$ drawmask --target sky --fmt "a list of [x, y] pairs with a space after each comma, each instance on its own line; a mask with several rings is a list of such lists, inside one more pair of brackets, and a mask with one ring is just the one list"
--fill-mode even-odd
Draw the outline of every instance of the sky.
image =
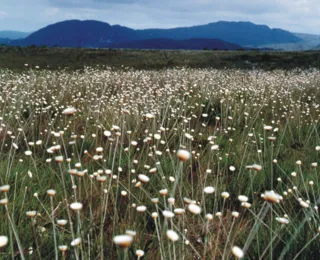
[[35, 31], [47, 25], [57, 22], [70, 19], [76, 19], [85, 20], [92, 19], [107, 22], [112, 25], [117, 24], [137, 29], [148, 28], [167, 28], [205, 24], [218, 21], [249, 21], [259, 24], [265, 24], [272, 28], [280, 28], [295, 32], [320, 34], [320, 0], [0, 0], [0, 30], [15, 30], [28, 32]]

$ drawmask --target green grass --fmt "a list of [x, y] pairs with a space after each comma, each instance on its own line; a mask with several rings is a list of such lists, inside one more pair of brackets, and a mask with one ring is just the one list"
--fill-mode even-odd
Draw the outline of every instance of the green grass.
[[242, 69], [257, 69], [272, 70], [279, 69], [290, 70], [298, 68], [305, 69], [320, 67], [320, 51], [292, 52], [282, 52], [242, 51], [224, 51], [202, 50], [197, 51], [175, 50], [135, 50], [113, 49], [88, 49], [66, 48], [26, 47], [12, 47], [0, 46], [0, 68], [7, 68], [15, 70], [25, 70], [24, 64], [28, 64], [33, 68], [36, 66], [53, 70], [67, 68], [71, 70], [82, 69], [86, 66], [97, 67], [95, 66], [105, 67], [106, 66], [121, 69], [125, 67], [147, 70], [180, 67], [203, 68], [208, 68], [223, 69], [227, 68]]
[[[151, 70], [89, 68], [79, 71], [34, 69], [23, 67], [22, 71], [3, 69], [0, 73], [1, 98], [0, 103], [1, 128], [0, 137], [0, 186], [10, 184], [9, 193], [0, 192], [0, 199], [8, 197], [8, 206], [0, 205], [0, 234], [9, 237], [9, 243], [0, 249], [0, 258], [57, 259], [134, 259], [136, 250], [141, 248], [145, 253], [145, 259], [195, 259], [233, 259], [232, 247], [237, 246], [244, 249], [245, 259], [317, 259], [319, 244], [319, 165], [320, 142], [319, 107], [319, 71], [315, 69], [286, 71], [194, 69], [190, 68]], [[124, 250], [113, 243], [114, 236], [125, 234], [128, 229], [136, 232], [133, 242]], [[260, 196], [270, 189], [284, 197], [280, 202], [271, 204]], [[166, 220], [162, 214], [163, 210], [173, 211], [177, 208], [185, 209], [185, 213]], [[177, 154], [179, 148], [191, 153], [190, 160], [180, 161]], [[165, 233], [171, 228], [180, 236], [177, 242], [169, 241]], [[202, 209], [198, 216], [188, 210], [190, 200]], [[239, 195], [247, 195], [251, 208], [245, 208], [238, 200]], [[78, 213], [69, 208], [72, 202], [80, 202], [84, 206]], [[75, 115], [63, 115], [64, 109], [69, 106], [77, 108]], [[53, 199], [53, 213], [47, 189], [53, 189], [57, 192]], [[68, 249], [65, 254], [55, 247], [55, 238], [58, 245], [67, 245]], [[52, 225], [59, 219], [69, 220], [67, 226]], [[214, 194], [204, 194], [204, 188], [210, 186], [215, 188]], [[73, 248], [70, 242], [80, 236], [81, 244]], [[262, 165], [261, 171], [247, 169], [252, 164]], [[277, 217], [287, 217], [289, 224], [279, 224]], [[38, 211], [34, 218], [26, 217], [26, 211]], [[147, 175], [151, 181], [144, 183], [138, 174]], [[137, 212], [137, 206], [146, 206], [146, 212]], [[168, 189], [167, 197], [159, 194], [162, 189]], [[175, 198], [174, 206], [169, 204], [168, 197]], [[63, 162], [57, 163], [56, 156], [63, 156]], [[230, 196], [223, 199], [221, 192], [228, 192]], [[271, 131], [264, 130], [264, 125], [273, 126]], [[212, 145], [219, 145], [219, 150], [211, 150]], [[300, 200], [307, 204], [307, 208], [300, 206]], [[239, 217], [235, 218], [231, 212], [239, 212]], [[26, 150], [32, 151], [32, 156], [25, 155]], [[70, 169], [78, 169], [73, 176]], [[151, 198], [159, 198], [158, 205]], [[276, 137], [275, 141], [270, 141], [268, 137]], [[103, 134], [107, 129], [111, 136]], [[155, 211], [160, 215], [153, 219]], [[59, 144], [59, 149], [51, 150]], [[96, 151], [101, 146], [103, 151]]]

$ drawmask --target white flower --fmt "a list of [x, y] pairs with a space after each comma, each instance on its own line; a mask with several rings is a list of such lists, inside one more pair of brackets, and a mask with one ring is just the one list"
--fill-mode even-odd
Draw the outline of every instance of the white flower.
[[193, 136], [187, 133], [185, 135], [186, 138], [192, 140], [193, 138]]
[[163, 216], [166, 218], [172, 218], [176, 215], [174, 213], [170, 211], [165, 210], [163, 211], [162, 212]]
[[58, 221], [57, 219], [57, 224], [60, 226], [64, 226], [69, 222], [67, 220], [63, 219], [59, 219]]
[[166, 233], [167, 236], [169, 240], [170, 240], [174, 242], [178, 240], [179, 240], [179, 236], [176, 232], [172, 230], [168, 230]]
[[96, 152], [100, 152], [99, 153], [103, 152], [103, 147], [97, 147], [96, 150]]
[[242, 206], [245, 208], [247, 208], [247, 209], [251, 207], [251, 204], [247, 202], [242, 202], [241, 205]]
[[83, 208], [83, 204], [78, 202], [75, 202], [71, 204], [70, 207], [72, 210], [77, 211], [81, 210]]
[[161, 139], [161, 135], [159, 134], [154, 134], [154, 138], [157, 140], [160, 140]]
[[213, 145], [212, 147], [211, 145], [211, 150], [214, 151], [218, 150], [219, 149], [219, 145]]
[[10, 186], [8, 185], [2, 185], [4, 186], [0, 186], [0, 192], [8, 192], [10, 188]]
[[55, 196], [56, 192], [56, 191], [52, 189], [48, 189], [50, 190], [47, 190], [47, 194], [50, 196]]
[[69, 248], [65, 245], [61, 245], [57, 247], [59, 248], [59, 250], [63, 252], [64, 252]]
[[308, 208], [309, 206], [310, 205], [306, 202], [302, 200], [300, 202], [300, 206], [304, 208]]
[[65, 109], [62, 111], [62, 114], [67, 115], [72, 115], [76, 113], [74, 112], [78, 111], [73, 107], [69, 107]]
[[174, 208], [174, 213], [178, 215], [181, 215], [185, 213], [185, 210], [182, 208], [176, 208], [175, 210]]
[[225, 199], [229, 198], [230, 194], [227, 192], [223, 192], [222, 191], [221, 196]]
[[163, 189], [158, 192], [163, 196], [166, 196], [168, 192], [168, 190], [167, 189]]
[[290, 221], [286, 218], [277, 217], [276, 219], [279, 223], [284, 224], [288, 224], [289, 222]]
[[234, 218], [238, 218], [239, 216], [239, 212], [235, 211], [232, 211], [232, 215]]
[[71, 246], [75, 246], [80, 245], [81, 241], [81, 238], [77, 238], [75, 239], [71, 242]]
[[136, 254], [139, 258], [140, 257], [144, 256], [144, 251], [142, 250], [136, 250]]
[[190, 159], [191, 155], [190, 152], [189, 152], [185, 150], [178, 150], [177, 154], [178, 158], [182, 161], [186, 161], [186, 160]]
[[243, 195], [239, 195], [238, 198], [239, 201], [242, 202], [247, 202], [248, 201], [248, 197]]
[[278, 194], [271, 190], [272, 191], [265, 191], [265, 193], [261, 195], [262, 198], [267, 201], [273, 203], [277, 202], [278, 203], [279, 203], [281, 199], [282, 201], [282, 196]]
[[261, 171], [262, 170], [262, 166], [257, 164], [252, 164], [254, 165], [250, 165], [246, 166], [246, 169], [253, 169], [257, 171]]
[[133, 146], [137, 146], [138, 142], [136, 141], [131, 141], [131, 145]]
[[206, 187], [204, 189], [204, 193], [209, 194], [211, 194], [215, 192], [215, 188], [211, 186]]
[[158, 217], [158, 213], [156, 212], [154, 212], [151, 214], [152, 218], [156, 219]]
[[188, 209], [191, 213], [196, 214], [200, 214], [201, 212], [201, 208], [198, 206], [194, 204], [189, 204], [188, 207]]
[[144, 116], [146, 116], [146, 118], [151, 119], [155, 118], [155, 115], [151, 114], [152, 113], [148, 113]]
[[242, 249], [236, 246], [235, 245], [232, 249], [232, 252], [234, 256], [238, 258], [242, 258], [244, 255], [244, 253]]
[[106, 137], [110, 137], [111, 136], [111, 132], [107, 130], [106, 131], [105, 129], [104, 134]]
[[145, 212], [147, 208], [145, 207], [147, 206], [139, 206], [135, 209], [139, 212]]
[[63, 158], [64, 160], [63, 156], [56, 156], [55, 159], [55, 161], [59, 163], [63, 162]]
[[0, 248], [6, 246], [8, 243], [8, 237], [6, 236], [0, 236]]
[[36, 216], [37, 212], [35, 211], [27, 211], [26, 213], [27, 217], [30, 217], [31, 218]]
[[209, 213], [205, 215], [205, 218], [208, 220], [212, 220], [213, 219], [213, 215]]
[[142, 182], [146, 183], [149, 182], [150, 178], [147, 176], [143, 174], [139, 174], [138, 177], [138, 179]]
[[126, 247], [130, 246], [131, 242], [132, 244], [133, 238], [133, 237], [129, 235], [118, 235], [113, 238], [113, 242], [117, 245], [121, 247]]
[[268, 131], [272, 130], [273, 127], [271, 126], [265, 125], [264, 128], [264, 130]]

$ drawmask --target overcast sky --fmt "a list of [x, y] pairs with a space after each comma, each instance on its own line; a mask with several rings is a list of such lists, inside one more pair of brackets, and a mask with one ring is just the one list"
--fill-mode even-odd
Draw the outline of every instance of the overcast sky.
[[69, 19], [78, 19], [82, 20], [91, 19], [103, 21], [113, 24], [119, 24], [133, 28], [166, 28], [204, 24], [221, 20], [230, 21], [250, 21], [259, 24], [265, 24], [273, 28], [280, 28], [289, 30], [295, 32], [313, 33], [320, 34], [320, 0], [0, 0], [0, 30], [7, 30], [34, 31], [49, 24]]

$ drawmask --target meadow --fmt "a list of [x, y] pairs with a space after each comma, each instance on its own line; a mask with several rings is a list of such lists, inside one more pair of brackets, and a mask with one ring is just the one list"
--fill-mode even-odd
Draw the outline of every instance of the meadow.
[[123, 67], [128, 67], [136, 69], [151, 70], [155, 70], [178, 67], [223, 69], [227, 68], [231, 69], [254, 69], [273, 70], [280, 69], [284, 70], [320, 68], [320, 51], [290, 52], [277, 51], [241, 50], [232, 51], [224, 50], [138, 50], [130, 49], [78, 48], [40, 47], [34, 46], [24, 47], [0, 46], [0, 69], [10, 69], [16, 71], [23, 71], [26, 63], [33, 67], [37, 66], [51, 70], [61, 70], [63, 67], [70, 71], [82, 69], [86, 66], [95, 67], [108, 66], [117, 69], [123, 69]]
[[0, 259], [319, 259], [320, 251], [319, 195], [320, 115], [320, 73], [318, 69], [275, 70], [271, 71], [257, 70], [178, 68], [154, 70], [137, 70], [124, 67], [120, 70], [109, 67], [86, 67], [80, 70], [48, 70], [27, 65], [20, 71], [0, 69], [0, 148]]

